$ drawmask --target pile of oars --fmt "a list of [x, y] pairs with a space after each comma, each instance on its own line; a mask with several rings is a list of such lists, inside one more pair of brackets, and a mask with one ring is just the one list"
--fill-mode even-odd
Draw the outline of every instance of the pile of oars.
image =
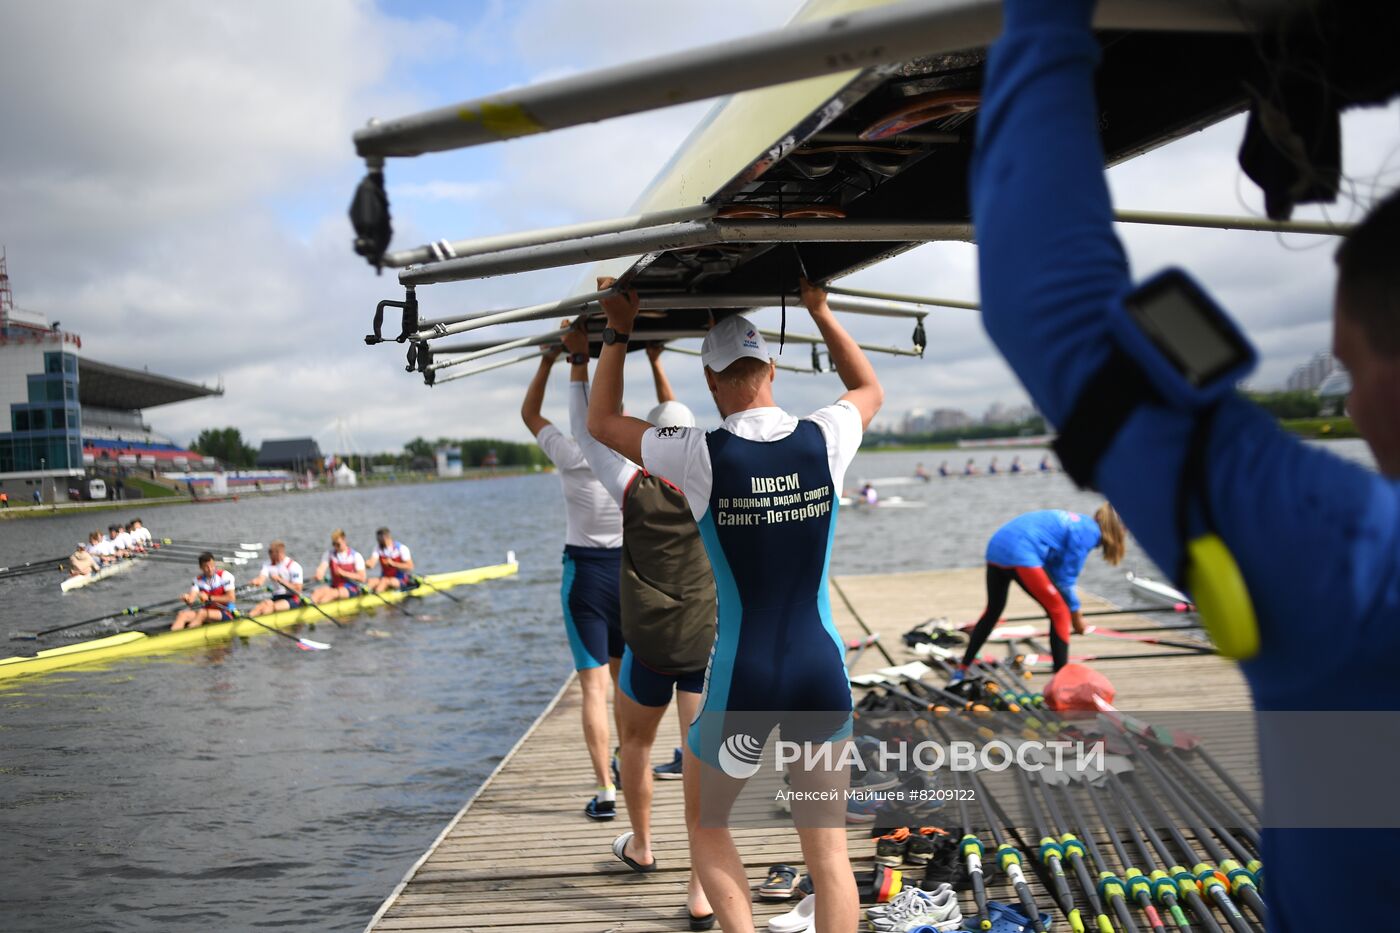
[[[1064, 721], [1005, 664], [979, 663], [960, 681], [943, 687], [896, 676], [881, 687], [887, 700], [870, 708], [920, 713], [946, 744], [953, 728], [985, 752], [993, 739], [1015, 748], [1022, 738], [1042, 740], [1070, 737], [1106, 745], [1102, 769], [1055, 769], [1047, 759], [1039, 770], [1028, 772], [1013, 762], [1014, 784], [1028, 822], [1019, 827], [991, 789], [1007, 782], [985, 779], [975, 771], [952, 773], [952, 786], [977, 798], [975, 807], [963, 795], [957, 800], [963, 835], [959, 850], [983, 930], [989, 928], [984, 853], [990, 851], [1035, 930], [1043, 930], [1039, 905], [1024, 873], [1029, 864], [1072, 930], [1129, 931], [1203, 930], [1207, 933], [1258, 933], [1268, 921], [1261, 889], [1259, 806], [1194, 738], [1148, 726], [1120, 713], [1099, 717], [1104, 734], [1084, 732], [1084, 723]], [[1035, 844], [1021, 835], [1022, 826], [1034, 832]]]

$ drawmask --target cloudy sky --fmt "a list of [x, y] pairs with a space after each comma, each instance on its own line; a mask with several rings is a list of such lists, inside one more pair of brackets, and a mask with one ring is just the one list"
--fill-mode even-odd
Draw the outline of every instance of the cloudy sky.
[[[516, 413], [529, 364], [431, 389], [402, 371], [401, 347], [366, 348], [362, 342], [375, 301], [402, 294], [391, 274], [378, 278], [353, 252], [345, 207], [361, 172], [349, 135], [369, 117], [398, 115], [524, 83], [730, 37], [785, 22], [797, 0], [709, 0], [656, 13], [651, 0], [532, 0], [449, 2], [106, 3], [64, 2], [0, 6], [0, 227], [19, 306], [60, 320], [94, 358], [225, 386], [225, 397], [150, 411], [154, 426], [185, 442], [205, 426], [231, 424], [255, 440], [308, 433], [335, 449], [341, 424], [358, 451], [396, 448], [414, 435], [527, 437]], [[709, 104], [698, 104], [507, 144], [390, 163], [389, 178], [398, 247], [623, 214]], [[1256, 385], [1279, 384], [1293, 366], [1327, 346], [1332, 244], [1324, 238], [1124, 227], [1135, 269], [1141, 273], [1173, 262], [1188, 266], [1236, 313], [1264, 355]], [[1109, 173], [1121, 208], [1261, 214], [1260, 198], [1234, 162], [1243, 121], [1232, 120]], [[925, 360], [878, 360], [887, 385], [886, 422], [915, 407], [983, 407], [1025, 399], [970, 312], [946, 311], [928, 319], [929, 350]], [[975, 300], [975, 248], [937, 243], [852, 277], [850, 285]], [[1346, 118], [1347, 173], [1357, 183], [1330, 216], [1352, 219], [1394, 176], [1397, 111], [1393, 108]], [[424, 289], [424, 317], [552, 300], [572, 288], [583, 270], [568, 269]], [[780, 374], [780, 399], [795, 411], [822, 404], [838, 393], [835, 377]], [[713, 422], [695, 359], [676, 357], [670, 362], [678, 391]], [[864, 340], [907, 343], [907, 326], [858, 317], [851, 327]], [[564, 377], [559, 373], [546, 413], [563, 420]], [[641, 368], [635, 369], [633, 408], [647, 408]]]

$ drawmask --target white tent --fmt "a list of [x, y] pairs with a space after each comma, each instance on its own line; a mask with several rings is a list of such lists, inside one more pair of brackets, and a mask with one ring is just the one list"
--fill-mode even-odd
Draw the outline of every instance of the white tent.
[[353, 487], [357, 485], [357, 475], [347, 464], [342, 462], [333, 472], [333, 479], [334, 485], [339, 486]]

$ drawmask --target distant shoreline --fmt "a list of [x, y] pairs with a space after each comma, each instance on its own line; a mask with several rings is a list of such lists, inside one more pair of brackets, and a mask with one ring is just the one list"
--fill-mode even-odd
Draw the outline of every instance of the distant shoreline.
[[392, 481], [371, 479], [354, 486], [319, 486], [313, 489], [248, 490], [226, 495], [142, 497], [134, 499], [68, 502], [40, 505], [12, 505], [7, 509], [0, 509], [0, 521], [53, 518], [81, 514], [107, 512], [124, 509], [131, 510], [143, 510], [155, 507], [219, 503], [286, 495], [298, 495], [363, 489], [498, 479], [532, 474], [537, 471], [529, 467], [510, 467], [487, 472], [476, 472], [458, 477], [441, 477], [426, 475]]

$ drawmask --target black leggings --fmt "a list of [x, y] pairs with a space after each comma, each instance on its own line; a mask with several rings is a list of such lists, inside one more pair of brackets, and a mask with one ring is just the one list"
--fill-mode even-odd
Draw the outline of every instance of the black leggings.
[[1062, 596], [1041, 567], [1008, 567], [987, 563], [986, 571], [987, 606], [971, 634], [962, 662], [965, 667], [972, 664], [1005, 610], [1010, 585], [1013, 580], [1044, 609], [1051, 622], [1050, 635], [1053, 670], [1058, 672], [1068, 661], [1068, 643], [1070, 627], [1070, 612]]

